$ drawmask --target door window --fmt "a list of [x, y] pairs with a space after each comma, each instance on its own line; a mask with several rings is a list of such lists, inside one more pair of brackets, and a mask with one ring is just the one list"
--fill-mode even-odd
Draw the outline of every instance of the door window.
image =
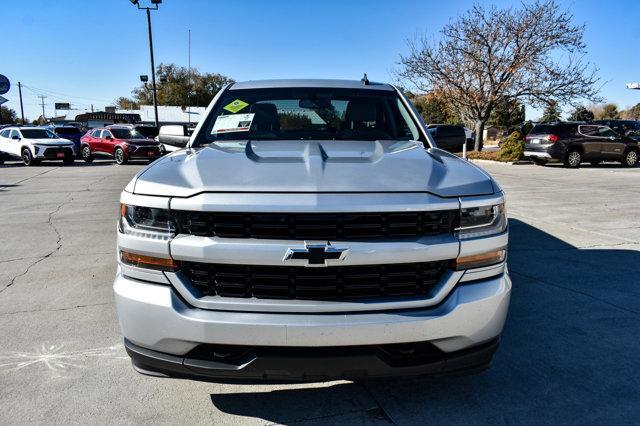
[[112, 137], [111, 133], [107, 130], [103, 130], [102, 133], [102, 138], [104, 139], [108, 137]]
[[598, 137], [598, 127], [600, 126], [592, 125], [580, 125], [578, 128], [579, 133], [585, 136], [592, 137]]
[[99, 129], [97, 130], [92, 131], [91, 136], [97, 138], [101, 137], [100, 136], [101, 129], [100, 131]]
[[8, 130], [4, 130], [0, 132], [0, 136], [5, 137], [3, 138], [8, 138], [9, 136], [10, 130], [6, 129]]

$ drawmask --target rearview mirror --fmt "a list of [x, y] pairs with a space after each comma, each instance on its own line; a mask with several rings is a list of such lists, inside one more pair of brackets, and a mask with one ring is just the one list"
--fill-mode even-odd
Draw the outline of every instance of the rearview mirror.
[[158, 138], [159, 142], [163, 144], [179, 147], [185, 147], [188, 143], [190, 139], [187, 130], [187, 126], [183, 125], [165, 125], [160, 127]]

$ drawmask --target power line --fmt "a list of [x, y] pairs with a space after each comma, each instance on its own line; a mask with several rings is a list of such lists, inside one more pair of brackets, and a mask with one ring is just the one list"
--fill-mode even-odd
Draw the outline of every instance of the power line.
[[65, 93], [54, 91], [47, 89], [40, 88], [33, 86], [29, 86], [23, 85], [23, 87], [27, 87], [33, 90], [39, 91], [48, 95], [58, 95], [65, 96], [69, 98], [82, 99], [90, 101], [96, 101], [108, 103], [112, 101], [109, 100], [94, 98], [72, 95]]

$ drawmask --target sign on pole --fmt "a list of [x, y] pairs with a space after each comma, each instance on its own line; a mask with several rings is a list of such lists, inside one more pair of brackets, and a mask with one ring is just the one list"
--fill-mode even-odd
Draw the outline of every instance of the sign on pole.
[[8, 92], [10, 88], [10, 83], [8, 79], [8, 78], [3, 75], [0, 75], [0, 95], [2, 95]]
[[55, 103], [55, 109], [58, 110], [69, 110], [70, 108], [70, 103]]
[[4, 104], [4, 103], [8, 102], [8, 99], [4, 98], [5, 97], [0, 96], [0, 105]]

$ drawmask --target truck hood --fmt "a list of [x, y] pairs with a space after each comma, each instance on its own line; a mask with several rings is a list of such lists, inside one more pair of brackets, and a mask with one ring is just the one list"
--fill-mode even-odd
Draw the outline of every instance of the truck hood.
[[202, 148], [180, 150], [157, 161], [142, 171], [128, 187], [138, 194], [183, 197], [187, 197], [203, 192], [310, 192], [426, 192], [445, 197], [494, 194], [494, 188], [491, 178], [477, 166], [439, 149], [426, 150], [421, 142], [407, 141], [325, 141], [294, 140], [290, 141], [249, 141], [214, 143]]

